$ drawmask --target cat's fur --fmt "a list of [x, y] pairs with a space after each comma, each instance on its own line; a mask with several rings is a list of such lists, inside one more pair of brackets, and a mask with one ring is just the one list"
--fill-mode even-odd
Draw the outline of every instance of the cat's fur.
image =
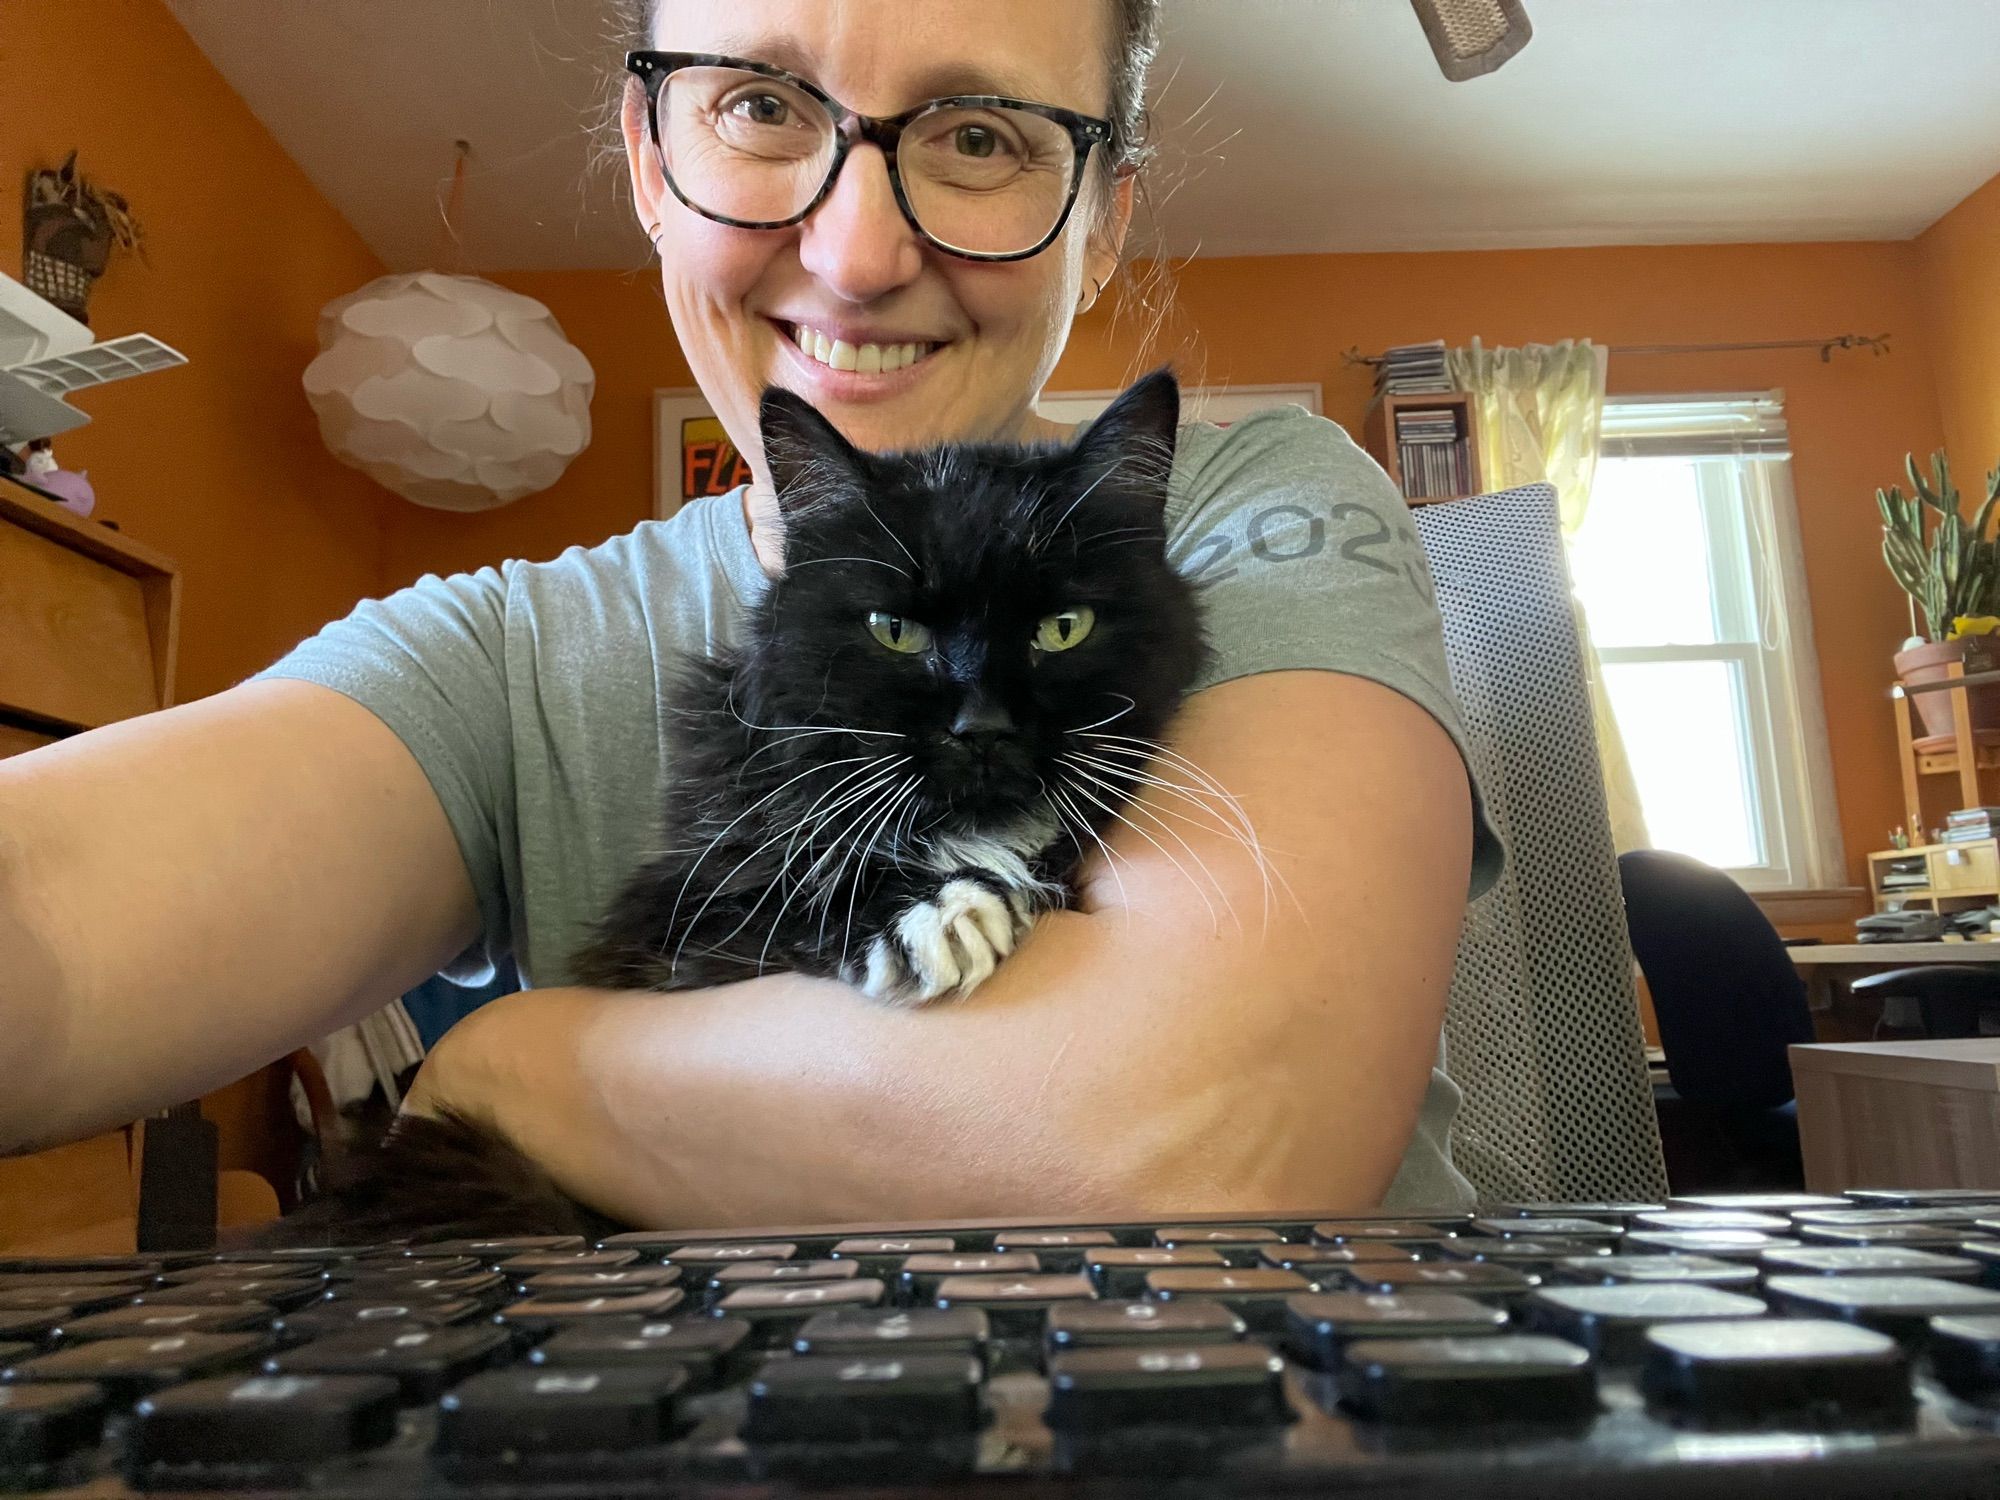
[[[728, 658], [689, 664], [668, 707], [672, 772], [659, 847], [630, 878], [570, 967], [579, 983], [658, 991], [707, 987], [778, 970], [841, 978], [886, 1003], [919, 1005], [983, 982], [1043, 911], [1068, 902], [1077, 865], [1135, 791], [1151, 753], [1206, 656], [1194, 592], [1166, 560], [1164, 510], [1180, 403], [1174, 378], [1162, 371], [1133, 385], [1072, 445], [953, 444], [881, 456], [856, 449], [802, 399], [774, 390], [762, 401], [762, 436], [784, 523], [785, 572], [751, 608], [738, 650]], [[404, 1123], [296, 1228], [387, 1237], [588, 1232], [592, 1217], [495, 1133], [457, 1117]], [[1095, 612], [1089, 631], [1069, 650], [1036, 645], [1044, 620], [1082, 607]], [[870, 631], [872, 612], [926, 627], [929, 649], [898, 653]]]

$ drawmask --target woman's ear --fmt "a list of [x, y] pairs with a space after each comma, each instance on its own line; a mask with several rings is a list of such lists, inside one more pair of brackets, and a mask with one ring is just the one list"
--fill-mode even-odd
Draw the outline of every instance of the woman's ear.
[[[1086, 245], [1083, 268], [1088, 285], [1100, 288], [1109, 284], [1118, 268], [1134, 210], [1136, 173], [1120, 173], [1113, 178], [1110, 202], [1098, 216]], [[1094, 306], [1098, 293], [1094, 293], [1090, 305]]]
[[620, 118], [635, 212], [643, 232], [656, 243], [669, 195], [660, 167], [658, 154], [652, 145], [648, 121], [645, 86], [634, 76], [628, 74], [621, 102]]

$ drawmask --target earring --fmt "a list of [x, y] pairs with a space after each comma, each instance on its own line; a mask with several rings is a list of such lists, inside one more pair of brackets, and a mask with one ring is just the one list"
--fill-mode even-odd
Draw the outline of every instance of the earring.
[[656, 251], [659, 243], [659, 232], [662, 226], [660, 221], [656, 221], [647, 227], [647, 234]]
[[1093, 276], [1091, 278], [1093, 290], [1088, 302], [1079, 299], [1079, 311], [1086, 313], [1094, 307], [1097, 301], [1101, 299], [1103, 283]]

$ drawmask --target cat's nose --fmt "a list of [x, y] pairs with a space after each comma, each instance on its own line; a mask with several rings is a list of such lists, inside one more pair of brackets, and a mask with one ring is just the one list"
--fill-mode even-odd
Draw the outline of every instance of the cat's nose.
[[958, 739], [990, 739], [1012, 732], [1015, 727], [1012, 719], [1003, 706], [985, 694], [974, 692], [965, 698], [951, 727], [951, 734]]

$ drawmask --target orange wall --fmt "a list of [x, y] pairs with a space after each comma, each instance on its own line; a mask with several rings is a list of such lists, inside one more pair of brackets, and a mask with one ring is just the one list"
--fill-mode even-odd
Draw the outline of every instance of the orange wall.
[[[1815, 351], [1613, 357], [1609, 376], [1613, 393], [1785, 388], [1795, 453], [1793, 467], [1850, 880], [1862, 881], [1862, 859], [1901, 818], [1887, 705], [1888, 657], [1907, 630], [1902, 598], [1880, 562], [1872, 488], [1895, 477], [1905, 450], [1927, 451], [1942, 435], [1917, 281], [1918, 250], [1905, 242], [1276, 257], [1201, 261], [1178, 272], [1177, 317], [1160, 347], [1210, 384], [1321, 382], [1328, 413], [1357, 432], [1370, 390], [1368, 371], [1343, 363], [1341, 350], [1435, 337], [1508, 343], [1576, 336], [1617, 343], [1752, 341], [1818, 337], [1849, 331], [1895, 334], [1893, 354], [1841, 353], [1823, 364]], [[652, 476], [649, 391], [689, 383], [653, 274], [571, 272], [495, 277], [547, 304], [598, 369], [593, 445], [552, 490], [497, 511], [467, 518], [400, 508], [390, 518], [387, 573], [391, 583], [513, 556], [542, 557], [625, 530], [649, 513]], [[1051, 389], [1096, 388], [1118, 384], [1139, 369], [1138, 320], [1102, 311], [1081, 321]]]
[[90, 298], [90, 321], [100, 339], [147, 331], [190, 358], [188, 366], [81, 393], [73, 402], [95, 420], [54, 442], [63, 467], [88, 471], [99, 496], [97, 513], [178, 560], [183, 578], [178, 691], [183, 700], [214, 692], [247, 675], [381, 585], [385, 519], [398, 501], [326, 454], [298, 381], [314, 352], [318, 307], [385, 269], [246, 108], [158, 0], [0, 0], [0, 226], [0, 269], [20, 280], [20, 195], [28, 166], [57, 166], [74, 146], [84, 175], [126, 196], [147, 237], [150, 266], [117, 252]]
[[1946, 444], [1961, 491], [1969, 498], [1984, 491], [1984, 475], [2000, 462], [2000, 176], [1995, 176], [1915, 240]]

